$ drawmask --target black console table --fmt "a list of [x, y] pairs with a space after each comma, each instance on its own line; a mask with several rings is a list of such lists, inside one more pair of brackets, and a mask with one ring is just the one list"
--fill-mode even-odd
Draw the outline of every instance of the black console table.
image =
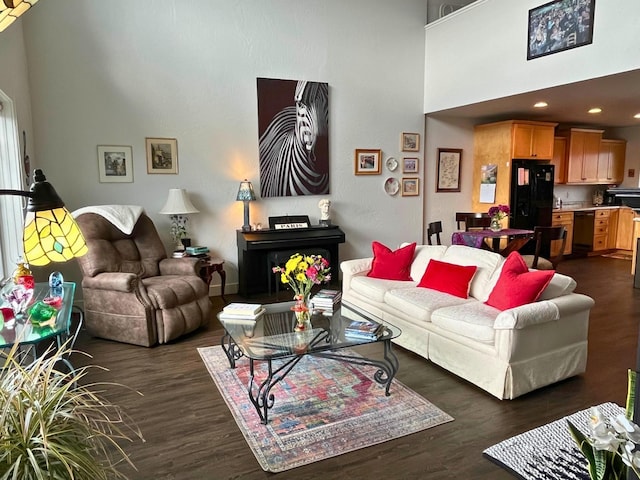
[[272, 275], [268, 268], [267, 256], [269, 252], [281, 250], [309, 249], [314, 247], [323, 248], [329, 251], [330, 256], [329, 260], [334, 281], [338, 281], [339, 267], [339, 244], [345, 242], [345, 234], [337, 225], [328, 226], [311, 226], [307, 228], [283, 229], [270, 229], [245, 232], [237, 229], [237, 241], [239, 284], [239, 295], [246, 297], [252, 293], [267, 292], [268, 275]]

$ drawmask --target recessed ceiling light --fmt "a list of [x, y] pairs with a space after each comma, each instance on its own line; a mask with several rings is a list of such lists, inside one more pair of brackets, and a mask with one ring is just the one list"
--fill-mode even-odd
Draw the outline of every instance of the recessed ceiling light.
[[548, 106], [547, 102], [541, 101], [534, 104], [535, 109], [536, 108], [544, 108]]
[[593, 114], [597, 114], [602, 112], [602, 109], [598, 107], [595, 107], [588, 110], [588, 113]]
[[633, 116], [635, 117], [633, 118], [640, 119], [640, 113], [638, 113]]

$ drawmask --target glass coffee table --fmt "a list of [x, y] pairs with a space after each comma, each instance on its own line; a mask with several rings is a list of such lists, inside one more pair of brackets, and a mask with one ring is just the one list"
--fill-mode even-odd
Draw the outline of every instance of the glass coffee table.
[[[344, 301], [332, 314], [324, 314], [320, 311], [314, 311], [308, 326], [303, 332], [294, 332], [296, 321], [292, 307], [294, 302], [265, 304], [266, 312], [255, 320], [221, 318], [220, 313], [217, 317], [226, 330], [220, 343], [228, 358], [231, 368], [235, 368], [237, 361], [243, 357], [249, 359], [250, 379], [247, 388], [249, 397], [263, 424], [268, 424], [268, 412], [274, 405], [275, 397], [271, 391], [274, 385], [283, 380], [305, 355], [311, 355], [359, 365], [370, 365], [378, 368], [373, 378], [378, 383], [385, 387], [385, 394], [389, 396], [391, 383], [400, 365], [392, 348], [391, 340], [402, 334], [400, 329], [369, 314]], [[382, 332], [378, 337], [371, 339], [345, 337], [345, 328], [355, 320], [364, 320], [378, 323], [383, 326]], [[343, 349], [373, 343], [381, 344], [381, 358], [367, 358]], [[267, 376], [262, 380], [255, 378], [255, 362], [267, 362]]]

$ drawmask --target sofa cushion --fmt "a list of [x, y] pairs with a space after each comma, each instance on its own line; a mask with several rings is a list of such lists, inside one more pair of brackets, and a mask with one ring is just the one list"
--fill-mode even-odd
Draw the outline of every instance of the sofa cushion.
[[469, 295], [481, 301], [485, 301], [488, 297], [491, 291], [492, 284], [491, 280], [494, 273], [504, 262], [504, 258], [499, 254], [490, 251], [459, 245], [453, 245], [448, 247], [441, 260], [459, 265], [476, 265], [478, 269], [472, 280], [469, 292]]
[[573, 292], [577, 285], [574, 279], [565, 275], [560, 274], [556, 272], [547, 286], [543, 291], [538, 300], [547, 300], [569, 294]]
[[411, 319], [412, 323], [419, 323], [431, 321], [432, 312], [437, 309], [448, 306], [471, 303], [475, 300], [464, 299], [434, 290], [416, 287], [412, 288], [390, 289], [385, 295], [384, 300], [387, 305], [402, 312], [404, 318]]
[[542, 292], [550, 282], [555, 272], [553, 270], [547, 271], [529, 270], [522, 257], [518, 252], [512, 252], [507, 258], [502, 268], [501, 274], [486, 303], [488, 305], [503, 310], [534, 302], [539, 298]]
[[467, 299], [471, 281], [477, 269], [475, 265], [469, 266], [465, 266], [453, 264], [432, 259], [429, 263], [423, 276], [418, 285], [418, 287], [428, 288], [453, 295], [462, 298]]
[[373, 301], [383, 303], [386, 292], [393, 289], [407, 288], [416, 287], [416, 282], [399, 281], [378, 279], [364, 276], [354, 276], [351, 281], [350, 288], [355, 292]]
[[496, 309], [481, 302], [472, 300], [462, 305], [456, 305], [436, 309], [431, 316], [431, 322], [442, 329], [458, 335], [479, 341], [486, 344], [493, 344], [495, 332], [494, 329], [494, 321], [500, 312]]
[[[411, 265], [410, 274], [412, 279], [417, 280], [423, 276], [429, 262], [433, 258], [441, 260], [447, 249], [447, 246], [443, 245], [417, 245], [416, 247], [413, 261]], [[404, 243], [400, 246], [408, 245], [408, 243]]]
[[413, 259], [416, 246], [415, 242], [393, 251], [386, 246], [373, 240], [372, 246], [374, 257], [371, 269], [367, 276], [381, 279], [411, 281], [410, 269]]

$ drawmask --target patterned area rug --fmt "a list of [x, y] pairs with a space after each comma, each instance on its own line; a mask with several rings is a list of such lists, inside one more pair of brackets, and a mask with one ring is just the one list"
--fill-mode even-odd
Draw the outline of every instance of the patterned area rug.
[[[578, 449], [569, 432], [567, 425], [568, 419], [580, 430], [584, 433], [588, 433], [589, 408], [511, 438], [490, 447], [483, 452], [488, 458], [522, 479], [529, 480], [589, 480], [586, 460]], [[611, 416], [620, 413], [624, 413], [624, 409], [614, 403], [606, 403], [599, 406], [604, 415]]]
[[[392, 384], [389, 397], [385, 396], [383, 388], [373, 380], [374, 367], [351, 365], [338, 361], [309, 356], [305, 356], [286, 378], [271, 389], [275, 397], [275, 405], [269, 412], [269, 423], [264, 426], [248, 397], [246, 388], [249, 371], [247, 359], [240, 359], [235, 369], [230, 369], [228, 361], [220, 346], [197, 349], [208, 370], [260, 465], [265, 471], [279, 472], [401, 437], [451, 421], [454, 419], [395, 379]], [[260, 379], [264, 378], [264, 367], [255, 375]], [[258, 362], [262, 368], [265, 362]]]

